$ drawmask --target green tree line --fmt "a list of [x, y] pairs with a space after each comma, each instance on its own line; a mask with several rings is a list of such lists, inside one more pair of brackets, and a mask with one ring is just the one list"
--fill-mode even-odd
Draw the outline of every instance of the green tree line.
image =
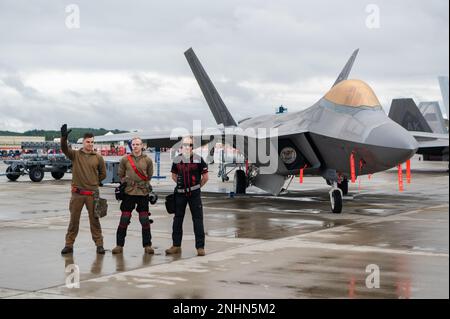
[[[56, 138], [60, 138], [60, 130], [40, 130], [34, 129], [36, 130], [32, 130], [26, 131], [22, 133], [6, 131], [0, 131], [0, 136], [44, 136], [46, 141], [52, 141]], [[120, 133], [124, 133], [128, 131], [125, 131], [116, 129], [112, 130], [108, 130], [103, 128], [98, 129], [90, 128], [69, 128], [73, 130], [69, 136], [69, 142], [76, 143], [79, 138], [83, 137], [86, 132], [90, 132], [97, 136], [103, 135], [109, 132], [116, 134]]]

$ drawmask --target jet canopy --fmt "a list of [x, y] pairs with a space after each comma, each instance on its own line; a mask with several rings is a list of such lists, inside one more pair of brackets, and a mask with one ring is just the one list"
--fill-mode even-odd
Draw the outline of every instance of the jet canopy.
[[379, 101], [374, 92], [368, 84], [363, 81], [359, 80], [343, 80], [329, 90], [329, 92], [323, 97], [327, 101], [338, 105], [356, 108], [374, 108], [378, 109], [382, 107]]

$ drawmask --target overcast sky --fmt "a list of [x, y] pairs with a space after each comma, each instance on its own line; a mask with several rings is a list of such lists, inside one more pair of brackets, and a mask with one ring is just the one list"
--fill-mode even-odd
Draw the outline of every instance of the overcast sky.
[[[58, 129], [63, 122], [76, 127], [164, 130], [198, 119], [209, 125], [216, 124], [182, 53], [190, 47], [194, 49], [236, 120], [255, 115], [274, 113], [277, 106], [284, 104], [291, 112], [308, 107], [322, 97], [330, 87], [353, 50], [360, 47], [360, 52], [350, 77], [365, 80], [374, 90], [387, 111], [392, 98], [413, 97], [416, 101], [441, 100], [437, 75], [448, 75], [449, 61], [449, 0], [367, 0], [264, 1], [228, 0], [102, 1], [0, 0], [0, 130]], [[74, 11], [65, 12], [69, 4], [79, 5], [79, 28], [74, 28]], [[375, 19], [379, 9], [379, 28]]]

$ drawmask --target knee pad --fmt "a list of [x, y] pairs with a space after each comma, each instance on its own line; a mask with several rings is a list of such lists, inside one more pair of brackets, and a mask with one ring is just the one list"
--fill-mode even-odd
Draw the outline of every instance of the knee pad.
[[153, 220], [149, 219], [150, 214], [151, 216], [150, 212], [139, 212], [139, 219], [141, 223], [141, 224], [150, 223], [150, 224], [153, 223]]
[[122, 212], [121, 219], [120, 217], [120, 222], [119, 226], [122, 228], [126, 228], [130, 223], [131, 217], [131, 212]]

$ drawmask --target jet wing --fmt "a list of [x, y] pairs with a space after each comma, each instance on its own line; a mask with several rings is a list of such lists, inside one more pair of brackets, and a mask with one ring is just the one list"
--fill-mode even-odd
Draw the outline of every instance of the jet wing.
[[410, 132], [417, 141], [419, 145], [419, 148], [438, 147], [448, 147], [449, 145], [449, 135], [447, 134], [441, 134], [425, 132], [417, 131], [410, 131]]
[[[165, 131], [158, 131], [152, 132], [146, 131], [138, 132], [134, 132], [97, 136], [95, 138], [95, 142], [103, 143], [106, 142], [113, 142], [128, 141], [136, 137], [138, 137], [147, 142], [148, 146], [170, 147], [174, 145], [182, 136], [191, 135], [195, 138], [201, 137], [201, 134], [193, 134], [186, 129], [179, 129], [181, 130]], [[218, 139], [223, 138], [227, 135], [236, 137], [237, 136], [256, 139], [265, 137], [258, 136], [258, 130], [239, 130], [239, 128], [225, 128], [217, 127], [203, 132], [203, 137], [207, 137], [210, 135], [215, 135]], [[272, 138], [276, 137], [280, 138], [307, 132], [306, 130], [289, 130], [281, 129], [270, 137]], [[202, 142], [202, 144], [208, 143], [212, 138], [208, 138], [206, 142]], [[82, 139], [78, 139], [78, 143], [82, 143]], [[265, 133], [269, 134], [268, 129]]]
[[[143, 132], [133, 132], [116, 134], [99, 136], [95, 136], [95, 142], [99, 143], [128, 141], [134, 139], [132, 138], [138, 137], [147, 142], [148, 145], [152, 147], [171, 147], [180, 139], [171, 135], [171, 132], [167, 131], [149, 132], [141, 131]], [[77, 141], [80, 143], [81, 139]]]
[[[129, 141], [136, 137], [141, 138], [150, 147], [165, 147], [169, 148], [173, 147], [176, 143], [180, 141], [183, 136], [192, 135], [197, 142], [202, 136], [201, 134], [193, 134], [187, 129], [179, 128], [181, 129], [177, 129], [169, 131], [155, 131], [153, 132], [149, 131], [133, 132], [117, 134], [98, 136], [95, 137], [95, 142], [99, 143]], [[211, 130], [211, 135], [218, 136], [218, 138], [223, 138], [223, 128], [214, 128], [214, 130]], [[201, 141], [201, 145], [208, 144], [212, 139], [207, 130], [203, 135], [203, 140]], [[77, 143], [82, 143], [81, 138]]]

